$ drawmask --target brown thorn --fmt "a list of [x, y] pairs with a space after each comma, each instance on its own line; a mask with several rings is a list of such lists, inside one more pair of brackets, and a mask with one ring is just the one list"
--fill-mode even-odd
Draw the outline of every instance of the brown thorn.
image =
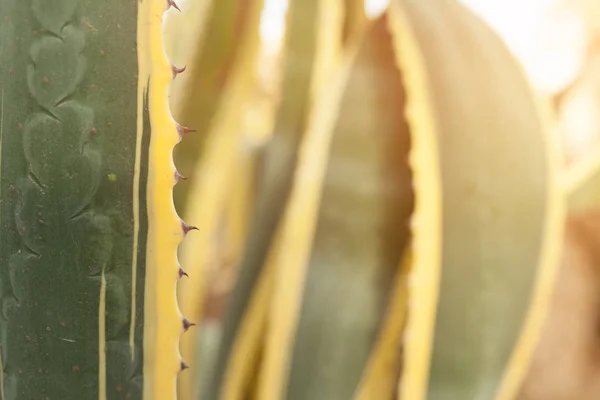
[[181, 67], [183, 68], [178, 68], [173, 65], [171, 65], [172, 74], [172, 78], [175, 79], [178, 74], [182, 73], [186, 70], [187, 66]]
[[176, 124], [177, 132], [178, 132], [180, 140], [182, 139], [185, 134], [193, 132], [196, 132], [196, 130], [186, 127], [183, 126], [177, 123]]
[[189, 275], [185, 272], [186, 271], [182, 269], [184, 268], [179, 267], [178, 276], [180, 280], [183, 276], [184, 276], [188, 278], [189, 278]]
[[191, 322], [185, 318], [184, 317], [182, 322], [184, 331], [185, 332], [187, 332], [192, 326], [196, 326], [196, 324]]
[[187, 235], [188, 232], [192, 230], [199, 230], [197, 227], [186, 224], [184, 221], [181, 222], [182, 228], [184, 235]]
[[182, 371], [189, 368], [189, 367], [186, 363], [185, 361], [181, 360], [180, 363], [180, 371]]

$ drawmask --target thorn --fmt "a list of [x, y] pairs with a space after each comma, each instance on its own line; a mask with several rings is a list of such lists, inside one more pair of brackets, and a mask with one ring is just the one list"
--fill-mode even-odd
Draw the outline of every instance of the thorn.
[[189, 128], [183, 126], [177, 123], [176, 124], [177, 132], [178, 132], [180, 139], [181, 140], [185, 134], [193, 132], [196, 132], [196, 130]]
[[178, 183], [180, 179], [181, 180], [187, 180], [188, 178], [184, 176], [182, 176], [177, 170], [175, 173], [175, 182]]
[[173, 79], [175, 79], [175, 78], [178, 74], [182, 73], [186, 70], [187, 66], [181, 67], [183, 68], [178, 68], [173, 65], [171, 65], [171, 67]]
[[189, 275], [182, 269], [184, 268], [179, 267], [178, 276], [180, 280], [183, 276], [184, 276], [188, 278], [189, 278]]
[[191, 322], [185, 318], [183, 318], [183, 322], [182, 320], [184, 332], [187, 332], [192, 326], [196, 326], [196, 324]]
[[186, 363], [185, 361], [181, 360], [180, 363], [180, 371], [182, 371], [189, 368], [189, 367]]
[[199, 230], [197, 227], [189, 225], [182, 221], [181, 224], [182, 224], [182, 228], [184, 235], [187, 235], [188, 232], [192, 230]]
[[167, 0], [167, 10], [171, 7], [173, 7], [179, 11], [181, 12], [180, 8], [177, 5], [174, 0]]

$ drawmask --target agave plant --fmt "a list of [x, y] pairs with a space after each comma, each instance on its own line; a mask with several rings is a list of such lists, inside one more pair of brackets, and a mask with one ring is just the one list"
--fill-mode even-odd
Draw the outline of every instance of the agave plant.
[[264, 0], [200, 0], [183, 4], [172, 1], [0, 0], [0, 301], [0, 400], [139, 399], [149, 400], [284, 399], [517, 399], [544, 321], [562, 249], [566, 199], [585, 182], [561, 175], [560, 147], [550, 131], [548, 110], [534, 93], [510, 52], [485, 24], [453, 0], [393, 0], [386, 11], [376, 19], [366, 18], [362, 0], [289, 0], [285, 36], [280, 54], [274, 59], [266, 90], [258, 70], [262, 60], [259, 30]]
[[181, 134], [169, 113], [166, 89], [177, 69], [172, 69], [163, 53], [161, 16], [165, 10], [165, 1], [123, 2], [4, 0], [0, 3], [1, 67], [0, 103], [2, 229], [0, 243], [2, 307], [1, 332], [2, 367], [0, 399], [59, 399], [174, 398], [177, 375], [184, 365], [177, 351], [179, 336], [190, 324], [178, 312], [174, 286], [182, 272], [177, 263], [176, 248], [190, 227], [180, 221], [172, 205], [172, 188], [177, 179], [171, 153]]

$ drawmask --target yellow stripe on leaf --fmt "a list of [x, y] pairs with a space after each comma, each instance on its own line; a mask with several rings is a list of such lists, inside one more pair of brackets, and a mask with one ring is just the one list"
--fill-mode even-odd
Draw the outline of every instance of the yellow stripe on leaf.
[[429, 375], [435, 317], [439, 292], [441, 248], [441, 208], [439, 159], [436, 133], [437, 123], [432, 105], [431, 94], [421, 52], [415, 38], [415, 33], [407, 21], [408, 17], [398, 2], [392, 2], [388, 20], [393, 39], [397, 65], [402, 72], [406, 96], [405, 117], [409, 123], [411, 138], [411, 148], [409, 158], [413, 176], [412, 180], [415, 199], [413, 215], [411, 222], [412, 234], [411, 252], [413, 261], [408, 286], [408, 316], [403, 340], [404, 354], [402, 375], [398, 392], [401, 399], [425, 399]]
[[[386, 354], [393, 362], [382, 370], [377, 341], [385, 335], [398, 345], [401, 328], [388, 332], [384, 316], [389, 307], [393, 307], [394, 280], [400, 277], [399, 264], [408, 243], [408, 220], [412, 211], [411, 173], [408, 165], [409, 133], [403, 114], [404, 96], [400, 75], [395, 65], [390, 37], [384, 16], [371, 24], [363, 37], [355, 37], [354, 50], [358, 53], [355, 59], [348, 59], [347, 82], [344, 87], [333, 131], [322, 196], [312, 248], [306, 269], [297, 326], [294, 333], [289, 383], [283, 396], [294, 398], [350, 398], [354, 395], [374, 395], [372, 381], [380, 379], [379, 384], [391, 376], [386, 385], [376, 388], [389, 397], [395, 390], [399, 354]], [[282, 282], [295, 282], [284, 263], [279, 268]], [[288, 312], [293, 313], [292, 303], [287, 302]], [[269, 324], [277, 324], [281, 321], [274, 317]], [[283, 300], [273, 302], [282, 306]]]
[[178, 347], [182, 326], [181, 316], [178, 308], [175, 289], [178, 273], [177, 248], [184, 236], [180, 219], [175, 211], [172, 198], [175, 170], [172, 159], [172, 152], [179, 139], [177, 129], [169, 111], [167, 89], [172, 80], [171, 67], [164, 53], [162, 43], [163, 36], [162, 17], [165, 10], [165, 2], [161, 0], [150, 0], [139, 3], [138, 30], [139, 70], [140, 95], [137, 99], [142, 99], [147, 90], [151, 132], [147, 188], [148, 228], [146, 259], [146, 273], [144, 315], [144, 400], [172, 399], [176, 398], [176, 380], [181, 367]]
[[365, 0], [344, 0], [344, 12], [343, 35], [342, 37], [344, 45], [352, 44], [357, 33], [359, 36], [368, 24], [368, 19], [365, 10]]
[[391, 292], [390, 300], [381, 326], [381, 330], [379, 334], [363, 376], [356, 393], [356, 400], [385, 399], [391, 399], [397, 391], [397, 385], [401, 370], [401, 350], [403, 331], [406, 325], [408, 297], [408, 278], [412, 261], [411, 251], [407, 249], [398, 268]]
[[[321, 7], [318, 0], [289, 1], [282, 61], [281, 86], [277, 91], [281, 99], [276, 111], [273, 135], [261, 154], [256, 182], [257, 198], [245, 253], [240, 266], [239, 277], [228, 305], [219, 357], [216, 366], [215, 378], [211, 381], [215, 387], [207, 393], [207, 397], [223, 396], [227, 399], [238, 399], [247, 391], [256, 374], [256, 364], [262, 344], [262, 339], [275, 271], [263, 268], [267, 250], [277, 245], [275, 231], [288, 197], [299, 146], [305, 131], [312, 99], [320, 94], [321, 87], [330, 75], [339, 55], [338, 48], [340, 44], [341, 22], [335, 20], [340, 14], [323, 14], [328, 10], [336, 10], [328, 0]], [[331, 26], [332, 22], [340, 26], [339, 31]], [[319, 26], [319, 21], [327, 24]]]
[[[413, 399], [470, 398], [478, 397], [510, 399], [524, 374], [544, 314], [558, 259], [556, 248], [560, 240], [563, 203], [558, 184], [556, 147], [523, 74], [501, 41], [484, 24], [454, 1], [429, 0], [417, 2], [398, 0], [392, 4], [391, 12], [400, 70], [406, 71], [409, 103], [415, 104], [426, 88], [428, 99], [418, 106], [430, 114], [408, 116], [412, 137], [417, 141], [423, 125], [429, 125], [435, 136], [431, 143], [437, 153], [437, 163], [413, 156], [417, 209], [415, 213], [414, 242], [431, 241], [431, 236], [442, 241], [432, 251], [440, 251], [438, 263], [422, 263], [418, 258], [425, 249], [415, 249], [408, 327], [405, 343], [407, 354], [401, 385], [402, 396]], [[428, 182], [426, 186], [437, 185], [436, 213], [439, 219], [430, 227], [417, 224], [423, 215], [418, 208], [425, 194], [419, 186], [419, 172], [436, 168], [439, 178]], [[429, 289], [426, 297], [421, 286], [427, 278]], [[439, 281], [439, 300], [435, 301], [435, 286]], [[435, 306], [435, 327], [430, 313]]]
[[338, 59], [342, 17], [341, 8], [336, 0], [317, 1], [317, 18], [318, 38], [314, 77], [312, 81], [312, 98], [308, 105], [310, 111], [307, 126], [299, 152], [298, 165], [293, 177], [293, 185], [287, 205], [277, 233], [277, 239], [269, 251], [265, 267], [265, 271], [274, 271], [275, 279], [266, 334], [266, 340], [258, 386], [258, 398], [269, 399], [276, 399], [284, 397], [291, 352], [290, 343], [293, 339], [297, 316], [300, 306], [306, 266], [310, 252], [318, 211], [324, 175], [326, 169], [331, 137], [338, 111], [339, 103], [348, 74], [349, 60], [339, 69]]

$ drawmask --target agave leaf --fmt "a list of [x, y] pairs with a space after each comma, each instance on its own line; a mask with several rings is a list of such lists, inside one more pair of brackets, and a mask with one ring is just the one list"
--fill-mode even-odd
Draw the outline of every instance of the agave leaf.
[[345, 45], [353, 43], [355, 35], [362, 33], [369, 20], [368, 19], [365, 12], [365, 0], [344, 0], [344, 21], [342, 38]]
[[[571, 206], [581, 207], [586, 203], [594, 204], [596, 197], [594, 193], [594, 177], [600, 173], [600, 143], [598, 132], [600, 126], [597, 112], [600, 108], [600, 95], [598, 91], [600, 76], [597, 71], [600, 64], [600, 57], [591, 56], [578, 81], [560, 98], [557, 113], [557, 126], [562, 135], [566, 162], [561, 177], [565, 192], [570, 198]], [[585, 199], [585, 194], [592, 196]], [[592, 10], [586, 10], [593, 14]]]
[[[154, 134], [150, 138], [147, 160], [149, 167], [147, 186], [148, 206], [148, 225], [146, 271], [144, 321], [144, 372], [147, 377], [144, 381], [144, 399], [167, 399], [176, 397], [177, 375], [187, 364], [179, 358], [178, 346], [181, 335], [185, 330], [174, 289], [179, 275], [179, 267], [177, 259], [177, 249], [187, 230], [186, 226], [177, 215], [173, 203], [172, 188], [177, 181], [172, 159], [173, 149], [180, 139], [177, 127], [171, 116], [167, 94], [167, 90], [173, 79], [171, 65], [166, 56], [163, 46], [157, 46], [163, 39], [163, 20], [155, 17], [164, 13], [165, 3], [161, 0], [153, 0], [140, 4], [139, 11], [138, 44], [144, 51], [139, 58], [140, 71], [139, 78], [140, 82], [148, 82], [140, 94], [148, 93], [149, 123]], [[176, 12], [172, 7], [167, 7], [169, 12]], [[141, 113], [143, 109], [138, 100]]]
[[416, 197], [413, 244], [414, 264], [412, 270], [408, 323], [405, 344], [406, 355], [400, 395], [407, 399], [486, 398], [510, 399], [514, 397], [525, 372], [544, 316], [558, 261], [562, 229], [563, 200], [558, 181], [559, 158], [524, 75], [499, 39], [479, 20], [454, 1], [396, 1], [391, 4], [390, 20], [395, 39], [399, 67], [404, 74], [408, 101], [407, 110], [411, 136], [414, 142], [412, 161]]
[[397, 398], [397, 385], [402, 367], [402, 334], [406, 324], [408, 297], [408, 278], [413, 261], [410, 250], [405, 249], [399, 269], [395, 274], [384, 319], [381, 323], [376, 342], [369, 357], [369, 361], [361, 379], [359, 386], [356, 392], [356, 399], [365, 400], [375, 398]]
[[[196, 93], [199, 102], [205, 102], [219, 88], [217, 98], [210, 98], [216, 103], [209, 106], [214, 109], [214, 115], [202, 123], [207, 123], [205, 132], [199, 134], [206, 137], [203, 152], [190, 177], [189, 196], [193, 201], [185, 212], [187, 222], [198, 228], [197, 234], [182, 246], [180, 258], [189, 275], [189, 279], [180, 282], [180, 302], [183, 312], [200, 322], [202, 318], [202, 309], [206, 286], [210, 283], [207, 279], [207, 273], [214, 259], [215, 241], [224, 210], [225, 201], [232, 187], [242, 153], [244, 116], [240, 111], [250, 99], [256, 81], [255, 66], [259, 48], [259, 24], [263, 1], [259, 0], [243, 1], [243, 8], [238, 1], [218, 1], [213, 6], [214, 15], [208, 21], [206, 40], [224, 28], [217, 25], [224, 21], [219, 18], [233, 18], [231, 12], [243, 12], [243, 23], [237, 27], [236, 42], [225, 60], [232, 65], [227, 66], [227, 78], [224, 84], [210, 81], [210, 88], [202, 86], [201, 92]], [[217, 71], [212, 69], [217, 61], [200, 57], [201, 62], [193, 62], [197, 69], [189, 72], [196, 74], [212, 73], [214, 79]], [[197, 394], [187, 392], [196, 386], [193, 381], [193, 374], [181, 380], [180, 393], [182, 398], [195, 398]], [[184, 357], [196, 355], [197, 338], [189, 336], [181, 344], [181, 351]], [[213, 51], [218, 47], [214, 42], [205, 51]], [[207, 76], [202, 76], [200, 85], [204, 85]], [[209, 90], [209, 94], [202, 94], [202, 90]], [[224, 36], [223, 40], [229, 39], [228, 34]], [[207, 118], [208, 114], [199, 113]], [[211, 31], [211, 25], [216, 32]]]
[[550, 312], [545, 321], [543, 330], [535, 351], [529, 371], [517, 399], [522, 400], [595, 399], [600, 397], [600, 388], [596, 378], [598, 371], [598, 338], [597, 334], [598, 318], [597, 306], [600, 301], [600, 279], [597, 259], [600, 254], [600, 209], [596, 207], [587, 211], [571, 213], [567, 219], [561, 261], [556, 285], [552, 292]]
[[[247, 33], [258, 29], [259, 20], [254, 17], [253, 11], [256, 1], [228, 1], [202, 0], [197, 18], [192, 22], [196, 27], [194, 40], [188, 50], [185, 73], [175, 81], [170, 89], [170, 103], [173, 116], [177, 122], [200, 133], [196, 135], [187, 135], [180, 146], [175, 147], [174, 157], [179, 170], [191, 179], [201, 180], [192, 176], [203, 169], [197, 165], [203, 158], [202, 154], [205, 150], [207, 134], [211, 131], [215, 120], [226, 99], [235, 68], [244, 52], [245, 41], [241, 40]], [[175, 202], [178, 211], [184, 216], [191, 197], [190, 190], [194, 184], [181, 186], [176, 189]], [[247, 60], [247, 68], [253, 71], [255, 60]]]
[[600, 176], [600, 146], [590, 150], [582, 158], [575, 161], [570, 165], [566, 167], [561, 176], [564, 190], [569, 198], [569, 208], [572, 210], [580, 210], [591, 207], [597, 206], [600, 202], [600, 193], [598, 190], [598, 180]]
[[[200, 393], [205, 386], [210, 386], [220, 337], [222, 333], [222, 315], [224, 306], [235, 281], [247, 236], [247, 230], [254, 204], [255, 193], [256, 151], [242, 151], [238, 158], [231, 190], [222, 211], [220, 226], [215, 233], [211, 264], [206, 272], [206, 288], [204, 292], [204, 298], [200, 300], [202, 304], [202, 316], [198, 338], [200, 342], [191, 348], [199, 358], [196, 362], [202, 367], [194, 372], [195, 379], [190, 379], [194, 393]], [[180, 393], [192, 392], [192, 389], [180, 387]]]
[[287, 17], [288, 21], [283, 54], [283, 68], [280, 91], [281, 99], [276, 116], [273, 136], [261, 156], [257, 178], [257, 201], [235, 289], [229, 302], [223, 330], [223, 336], [215, 369], [214, 379], [209, 380], [214, 385], [203, 394], [208, 398], [239, 398], [249, 392], [249, 387], [256, 372], [256, 363], [273, 280], [273, 272], [261, 272], [268, 249], [271, 245], [289, 193], [299, 145], [306, 126], [311, 97], [315, 96], [324, 80], [331, 75], [334, 62], [339, 55], [338, 48], [340, 44], [341, 20], [329, 19], [340, 15], [330, 11], [338, 9], [334, 1], [290, 1]]
[[569, 209], [574, 212], [581, 211], [595, 207], [600, 204], [600, 169], [596, 168], [597, 161], [596, 157], [587, 157], [581, 163], [577, 163], [574, 169], [570, 169], [565, 175], [565, 182], [578, 182], [573, 185], [566, 184], [567, 188], [572, 190], [567, 190], [569, 197]]
[[[187, 68], [187, 64], [197, 51], [204, 43], [204, 36], [207, 25], [206, 20], [211, 14], [209, 9], [212, 5], [212, 0], [180, 0], [177, 4], [181, 12], [175, 10], [168, 13], [163, 20], [163, 41], [166, 54], [173, 65], [179, 68]], [[177, 89], [186, 90], [183, 86], [178, 85], [171, 88], [170, 106], [173, 114], [179, 116], [178, 102], [176, 101], [179, 97]]]
[[170, 153], [179, 138], [167, 106], [167, 86], [173, 77], [162, 47], [162, 18], [167, 4], [162, 0], [140, 2], [69, 0], [47, 2], [38, 0], [16, 1], [0, 1], [0, 140], [1, 166], [0, 220], [0, 276], [2, 373], [0, 377], [0, 397], [4, 399], [172, 399], [181, 365], [176, 346], [183, 329], [175, 294], [177, 276], [176, 249], [184, 234], [170, 198], [175, 176]]
[[[354, 43], [356, 56], [347, 53], [346, 63], [329, 86], [324, 86], [322, 95], [314, 104], [295, 177], [293, 190], [281, 228], [278, 245], [270, 252], [267, 266], [276, 269], [275, 286], [269, 320], [258, 398], [323, 399], [351, 399], [366, 367], [393, 288], [394, 276], [399, 273], [399, 264], [408, 240], [409, 231], [407, 222], [412, 210], [412, 196], [407, 158], [409, 148], [408, 129], [402, 115], [403, 94], [400, 76], [395, 64], [390, 37], [386, 30], [385, 18], [380, 18], [364, 39]], [[391, 376], [385, 387], [364, 389], [366, 395], [393, 396], [399, 364], [392, 362]], [[401, 326], [392, 335], [396, 341], [398, 351]]]

